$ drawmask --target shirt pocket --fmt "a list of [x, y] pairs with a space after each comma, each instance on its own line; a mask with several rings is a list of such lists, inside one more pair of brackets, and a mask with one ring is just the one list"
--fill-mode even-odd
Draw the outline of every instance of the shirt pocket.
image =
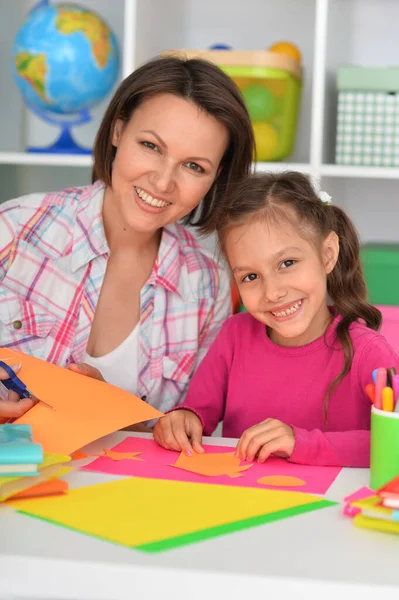
[[56, 318], [43, 308], [23, 298], [16, 296], [12, 297], [8, 296], [0, 301], [0, 347], [11, 347], [30, 354], [33, 354], [40, 359], [46, 350], [46, 340], [49, 338], [50, 334], [56, 323]]
[[162, 366], [162, 373], [164, 378], [171, 380], [184, 385], [188, 383], [193, 373], [195, 362], [197, 357], [197, 353], [180, 351], [180, 352], [171, 353], [163, 357]]

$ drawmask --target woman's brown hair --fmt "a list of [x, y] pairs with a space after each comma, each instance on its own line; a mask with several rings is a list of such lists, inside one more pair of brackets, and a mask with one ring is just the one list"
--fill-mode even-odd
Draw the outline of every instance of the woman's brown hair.
[[360, 260], [360, 243], [358, 234], [352, 222], [343, 210], [334, 205], [326, 205], [317, 195], [308, 177], [298, 172], [283, 172], [255, 175], [236, 185], [221, 207], [219, 219], [216, 227], [222, 250], [229, 230], [246, 222], [262, 219], [280, 222], [284, 219], [301, 230], [303, 237], [313, 242], [320, 252], [323, 241], [330, 232], [335, 232], [339, 239], [339, 255], [335, 267], [327, 276], [327, 292], [335, 308], [336, 313], [342, 317], [335, 332], [344, 352], [344, 366], [340, 374], [329, 387], [324, 406], [325, 417], [327, 416], [328, 402], [332, 392], [339, 384], [351, 368], [353, 357], [353, 346], [349, 331], [350, 325], [362, 319], [370, 329], [379, 330], [381, 323], [381, 312], [367, 301], [367, 291]]
[[112, 134], [117, 120], [129, 121], [135, 109], [146, 100], [160, 94], [168, 93], [191, 101], [201, 109], [214, 117], [227, 128], [229, 136], [229, 143], [221, 162], [220, 173], [201, 203], [185, 217], [184, 222], [200, 228], [204, 232], [214, 230], [216, 213], [220, 198], [229, 191], [231, 186], [246, 176], [249, 172], [254, 154], [254, 138], [250, 119], [242, 97], [235, 83], [218, 67], [202, 59], [186, 59], [181, 57], [169, 56], [154, 59], [138, 68], [120, 84], [106, 111], [96, 137], [93, 153], [94, 161], [92, 181], [101, 180], [107, 185], [111, 185], [112, 165], [116, 150], [112, 143]]

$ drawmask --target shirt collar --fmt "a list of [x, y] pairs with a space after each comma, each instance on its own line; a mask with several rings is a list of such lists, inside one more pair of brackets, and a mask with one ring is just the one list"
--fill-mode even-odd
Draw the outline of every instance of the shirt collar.
[[[185, 259], [182, 249], [182, 244], [181, 235], [184, 234], [184, 229], [177, 224], [173, 223], [163, 228], [160, 246], [157, 258], [151, 275], [146, 284], [158, 285], [171, 292], [180, 295], [183, 299], [188, 300], [193, 299], [193, 292], [187, 269], [183, 267]], [[190, 242], [187, 238], [186, 243]]]
[[73, 241], [71, 263], [72, 272], [75, 272], [83, 266], [95, 258], [102, 255], [109, 254], [109, 249], [105, 234], [102, 214], [105, 186], [103, 182], [97, 181], [93, 185], [86, 187], [79, 199], [79, 207], [76, 214], [76, 219], [73, 236]]
[[[98, 256], [109, 254], [109, 247], [105, 235], [102, 214], [105, 186], [103, 182], [99, 181], [85, 189], [79, 200], [79, 208], [77, 212], [74, 233], [71, 265], [73, 273]], [[179, 295], [186, 300], [193, 300], [193, 292], [187, 269], [183, 268], [185, 258], [182, 249], [182, 243], [188, 246], [193, 245], [192, 239], [180, 225], [173, 223], [163, 228], [160, 246], [154, 267], [146, 285], [157, 285], [171, 292]], [[182, 235], [185, 239], [181, 239]]]

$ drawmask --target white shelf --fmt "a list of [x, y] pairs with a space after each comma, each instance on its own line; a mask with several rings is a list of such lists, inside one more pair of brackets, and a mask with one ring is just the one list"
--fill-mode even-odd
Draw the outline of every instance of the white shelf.
[[68, 167], [72, 166], [81, 167], [91, 167], [93, 163], [92, 155], [76, 155], [60, 154], [42, 153], [8, 152], [0, 152], [0, 164], [17, 165], [54, 166], [61, 166]]
[[312, 174], [312, 166], [308, 163], [295, 163], [273, 162], [258, 162], [254, 165], [255, 167], [255, 171], [259, 173], [261, 172], [276, 171], [299, 171], [303, 173]]
[[347, 166], [331, 164], [323, 164], [320, 170], [322, 176], [330, 177], [355, 178], [364, 178], [387, 179], [399, 179], [399, 168], [389, 167], [379, 167], [357, 166]]

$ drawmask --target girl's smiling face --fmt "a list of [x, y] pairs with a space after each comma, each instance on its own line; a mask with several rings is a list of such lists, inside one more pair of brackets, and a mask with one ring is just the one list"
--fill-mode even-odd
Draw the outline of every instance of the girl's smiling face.
[[244, 305], [251, 315], [270, 329], [270, 337], [275, 343], [286, 346], [300, 346], [308, 343], [323, 335], [331, 320], [331, 314], [327, 305], [327, 274], [331, 272], [338, 258], [339, 244], [337, 236], [333, 231], [326, 237], [319, 253], [315, 244], [300, 235], [300, 229], [287, 219], [278, 223], [273, 220], [254, 221], [234, 227], [227, 233], [225, 241], [225, 251]]
[[138, 105], [128, 123], [118, 119], [114, 129], [112, 141], [116, 149], [112, 172], [112, 187], [106, 190], [107, 214], [111, 220], [140, 233], [153, 233], [169, 223], [179, 220], [192, 211], [207, 193], [218, 174], [221, 161], [228, 144], [228, 132], [224, 125], [186, 99], [169, 94], [160, 94]]

